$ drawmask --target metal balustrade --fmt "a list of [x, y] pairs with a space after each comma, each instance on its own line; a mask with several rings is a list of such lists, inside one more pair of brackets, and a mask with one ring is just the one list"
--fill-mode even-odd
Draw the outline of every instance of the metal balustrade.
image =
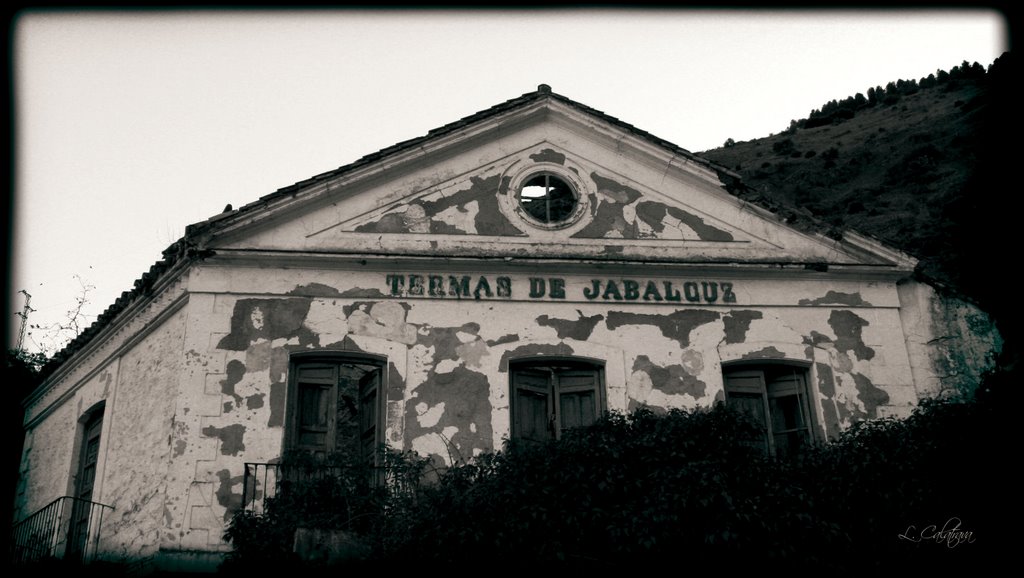
[[108, 505], [63, 495], [12, 527], [10, 546], [10, 558], [13, 565], [26, 564], [46, 558], [55, 558], [86, 563], [93, 561], [96, 556], [104, 511], [114, 509]]
[[[261, 463], [245, 462], [244, 467], [242, 505], [244, 511], [260, 515], [264, 514], [267, 500], [285, 491], [289, 484], [296, 484], [340, 477], [346, 472], [348, 466], [321, 464], [306, 464], [296, 465], [276, 463]], [[416, 491], [414, 485], [397, 474], [395, 470], [383, 467], [369, 468], [370, 474], [373, 478], [372, 483], [376, 485], [386, 485], [390, 492], [399, 494], [410, 495]]]

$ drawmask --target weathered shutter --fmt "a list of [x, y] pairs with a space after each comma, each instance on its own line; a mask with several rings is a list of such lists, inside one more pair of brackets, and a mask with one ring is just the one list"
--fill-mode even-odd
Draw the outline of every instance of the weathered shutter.
[[774, 377], [767, 385], [767, 392], [774, 446], [777, 453], [784, 454], [798, 451], [801, 446], [810, 442], [809, 409], [805, 392], [806, 388], [803, 376], [795, 372], [790, 374]]
[[325, 365], [310, 365], [299, 368], [296, 380], [297, 393], [296, 432], [296, 446], [301, 449], [311, 450], [317, 457], [323, 457], [334, 448], [335, 444], [337, 368], [333, 366]]
[[379, 393], [381, 381], [381, 368], [373, 367], [360, 379], [359, 386], [359, 440], [362, 459], [371, 465], [376, 465], [378, 412], [379, 404]]
[[765, 452], [770, 452], [772, 443], [767, 415], [770, 415], [765, 394], [765, 379], [762, 371], [753, 370], [732, 372], [724, 376], [727, 403], [752, 417], [762, 430], [757, 443], [762, 446]]
[[551, 372], [545, 369], [520, 369], [513, 372], [515, 399], [515, 431], [518, 438], [533, 441], [542, 441], [550, 439], [553, 435], [550, 426], [550, 417], [552, 412], [550, 396], [551, 384]]
[[600, 414], [599, 383], [599, 376], [597, 371], [592, 369], [559, 369], [555, 375], [558, 405], [556, 411], [560, 419], [561, 431], [571, 428], [584, 426], [592, 424]]

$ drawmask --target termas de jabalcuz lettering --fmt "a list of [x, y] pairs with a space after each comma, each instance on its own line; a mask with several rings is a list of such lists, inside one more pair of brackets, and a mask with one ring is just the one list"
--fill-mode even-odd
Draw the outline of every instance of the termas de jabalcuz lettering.
[[[737, 303], [733, 283], [718, 281], [689, 281], [618, 279], [592, 279], [586, 282], [568, 284], [563, 277], [528, 277], [525, 297], [532, 299], [570, 299], [594, 301], [632, 301], [678, 303]], [[485, 276], [425, 274], [387, 274], [386, 281], [390, 296], [397, 297], [445, 297], [481, 299], [488, 298], [511, 299], [515, 297], [513, 280], [506, 276], [489, 277]]]

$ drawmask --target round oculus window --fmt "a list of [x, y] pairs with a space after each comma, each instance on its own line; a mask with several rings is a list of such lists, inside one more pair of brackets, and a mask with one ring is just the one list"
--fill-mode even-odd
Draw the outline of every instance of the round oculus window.
[[519, 190], [519, 203], [521, 207], [530, 217], [544, 224], [557, 224], [566, 222], [574, 213], [578, 203], [577, 193], [569, 183], [555, 175], [543, 173], [525, 179]]

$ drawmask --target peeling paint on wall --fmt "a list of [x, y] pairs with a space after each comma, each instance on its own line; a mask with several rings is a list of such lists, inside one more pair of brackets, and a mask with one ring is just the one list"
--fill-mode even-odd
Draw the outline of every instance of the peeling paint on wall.
[[243, 371], [255, 373], [269, 369], [273, 352], [273, 345], [272, 341], [262, 340], [251, 345], [245, 352], [245, 358]]
[[269, 358], [269, 375], [272, 382], [286, 382], [289, 368], [289, 349], [299, 349], [304, 346], [300, 345], [297, 346], [289, 346], [289, 348], [275, 348], [271, 350]]
[[639, 191], [619, 183], [611, 179], [603, 177], [595, 172], [591, 174], [591, 178], [597, 187], [599, 192], [612, 199], [617, 203], [623, 205], [630, 204], [640, 199], [642, 195]]
[[759, 350], [746, 353], [741, 358], [745, 360], [760, 359], [785, 359], [785, 354], [774, 346], [768, 346]]
[[520, 336], [517, 334], [507, 334], [493, 340], [489, 340], [486, 342], [488, 346], [494, 346], [506, 343], [515, 342], [520, 340]]
[[291, 298], [287, 299], [240, 299], [235, 304], [230, 324], [231, 332], [219, 341], [217, 349], [240, 351], [248, 349], [250, 345], [259, 340], [272, 340], [276, 338], [298, 338], [300, 343], [317, 345], [316, 337], [302, 324], [310, 308], [310, 300], [306, 298]]
[[468, 367], [476, 367], [478, 368], [482, 366], [482, 358], [489, 355], [489, 348], [483, 340], [479, 339], [475, 339], [466, 343], [463, 343], [456, 348], [457, 357]]
[[572, 236], [576, 238], [598, 238], [615, 237], [637, 239], [635, 223], [628, 222], [624, 216], [625, 206], [634, 202], [642, 196], [638, 191], [601, 176], [596, 173], [592, 173], [591, 178], [597, 187], [600, 194], [592, 196], [591, 203], [593, 218], [589, 224]]
[[434, 354], [432, 359], [435, 365], [444, 360], [450, 360], [459, 361], [460, 357], [459, 350], [464, 344], [470, 343], [478, 340], [480, 327], [479, 323], [472, 322], [456, 327], [433, 327], [425, 326], [417, 335], [417, 343], [427, 348], [434, 348]]
[[235, 492], [233, 488], [243, 483], [243, 476], [236, 476], [232, 477], [229, 470], [224, 469], [217, 472], [219, 483], [215, 494], [218, 504], [225, 508], [224, 519], [225, 522], [229, 521], [232, 516], [242, 505], [242, 498], [241, 491]]
[[482, 366], [481, 359], [490, 354], [488, 345], [479, 335], [480, 327], [478, 323], [472, 322], [456, 327], [444, 327], [420, 326], [416, 332], [416, 344], [414, 348], [418, 356], [430, 356], [421, 361], [425, 373], [415, 379], [414, 395], [407, 400], [405, 424], [406, 449], [432, 452], [442, 461], [446, 461], [449, 453], [458, 458], [467, 459], [479, 452], [491, 449], [492, 437], [490, 394], [490, 382], [486, 375], [469, 368]]
[[511, 360], [528, 357], [547, 356], [571, 356], [575, 353], [573, 349], [568, 343], [560, 343], [555, 345], [545, 344], [531, 344], [533, 343], [520, 346], [512, 350], [507, 351], [503, 354], [499, 364], [499, 371], [508, 372], [508, 362]]
[[874, 385], [867, 377], [860, 373], [853, 373], [852, 375], [858, 392], [858, 396], [862, 403], [866, 414], [870, 418], [874, 418], [878, 417], [877, 407], [889, 403], [890, 398], [888, 394], [883, 390]]
[[[840, 421], [849, 424], [864, 418], [866, 415], [848, 401], [846, 403], [842, 403], [837, 400], [835, 404], [835, 407], [838, 413]], [[850, 409], [852, 405], [854, 409]]]
[[651, 227], [655, 233], [662, 233], [666, 225], [665, 219], [666, 215], [692, 230], [700, 240], [729, 242], [734, 240], [733, 236], [728, 232], [706, 224], [701, 218], [677, 207], [651, 201], [641, 201], [636, 208], [636, 214], [639, 219]]
[[220, 453], [224, 455], [236, 456], [240, 452], [245, 450], [245, 446], [243, 440], [246, 429], [245, 425], [237, 424], [232, 424], [222, 428], [218, 428], [213, 426], [208, 426], [202, 429], [203, 436], [218, 438], [221, 442]]
[[839, 417], [837, 411], [837, 406], [834, 400], [830, 399], [822, 402], [821, 406], [825, 423], [824, 428], [825, 434], [829, 439], [833, 439], [839, 435]]
[[226, 369], [227, 377], [220, 382], [221, 386], [221, 390], [223, 394], [231, 396], [237, 404], [241, 404], [243, 398], [235, 392], [234, 386], [239, 383], [246, 373], [246, 367], [240, 360], [232, 360], [228, 362]]
[[834, 438], [839, 434], [840, 428], [839, 419], [836, 408], [835, 395], [836, 395], [835, 384], [835, 380], [832, 369], [829, 365], [820, 362], [815, 364], [818, 381], [818, 389], [821, 396], [821, 403], [824, 419], [824, 430], [829, 439]]
[[473, 176], [469, 187], [449, 195], [433, 194], [421, 197], [414, 202], [403, 204], [374, 221], [365, 223], [355, 228], [356, 232], [401, 234], [410, 233], [427, 233], [460, 235], [525, 236], [524, 232], [517, 228], [504, 216], [499, 207], [499, 175], [484, 178]]
[[341, 295], [336, 288], [321, 283], [313, 282], [309, 284], [297, 286], [292, 290], [287, 292], [285, 295], [311, 297], [340, 297]]
[[274, 382], [270, 384], [270, 415], [267, 423], [268, 427], [283, 427], [286, 397], [286, 384], [282, 382]]
[[406, 383], [394, 362], [389, 360], [388, 367], [387, 400], [398, 400], [402, 398], [405, 390]]
[[[727, 242], [735, 240], [731, 233], [708, 224], [702, 218], [679, 207], [649, 200], [642, 200], [643, 195], [637, 190], [592, 172], [591, 177], [600, 194], [591, 196], [593, 221], [572, 236], [576, 238], [620, 238], [629, 239], [652, 238], [695, 238], [699, 240]], [[665, 227], [677, 229], [674, 233], [668, 234]]]
[[803, 299], [799, 300], [798, 305], [805, 306], [828, 305], [863, 306], [868, 307], [872, 305], [861, 297], [860, 292], [846, 293], [829, 290], [824, 297], [813, 299]]
[[725, 339], [726, 344], [743, 343], [746, 338], [746, 334], [750, 327], [751, 321], [764, 318], [762, 312], [755, 310], [740, 310], [738, 311], [732, 311], [723, 316]]
[[659, 328], [663, 335], [678, 342], [683, 349], [690, 346], [690, 333], [698, 327], [716, 320], [720, 317], [719, 313], [713, 311], [688, 309], [677, 311], [668, 315], [652, 314], [642, 314], [626, 312], [610, 311], [607, 318], [606, 327], [610, 330], [614, 330], [624, 325], [645, 325]]
[[247, 409], [257, 409], [263, 407], [265, 394], [259, 393], [245, 397]]
[[549, 148], [546, 148], [537, 153], [532, 154], [529, 158], [534, 161], [539, 163], [542, 162], [546, 162], [556, 164], [563, 165], [565, 161], [565, 155]]
[[350, 298], [375, 298], [386, 297], [386, 294], [378, 288], [363, 288], [356, 287], [342, 291], [339, 297]]
[[[878, 417], [878, 407], [889, 403], [889, 397], [887, 393], [873, 384], [867, 377], [860, 373], [852, 373], [848, 376], [853, 382], [856, 397], [847, 394], [844, 401], [836, 400], [836, 408], [840, 417], [840, 424], [849, 425], [861, 421]], [[852, 388], [846, 387], [847, 391]]]
[[[357, 232], [366, 232], [390, 234], [400, 233], [419, 232], [417, 225], [419, 215], [406, 206], [406, 209], [400, 213], [391, 213], [385, 214], [375, 221], [358, 226], [355, 230]], [[421, 207], [414, 205], [421, 211]]]
[[831, 338], [812, 329], [809, 336], [803, 337], [803, 342], [811, 348], [818, 347], [824, 344], [832, 344], [833, 342]]
[[[426, 382], [416, 388], [416, 395], [407, 405], [405, 426], [406, 430], [407, 449], [413, 449], [414, 440], [421, 437], [443, 435], [452, 455], [457, 459], [468, 459], [475, 454], [474, 450], [489, 450], [492, 438], [491, 427], [490, 383], [486, 375], [458, 365], [449, 373], [431, 373]], [[435, 409], [429, 420], [424, 421], [417, 410], [417, 406]], [[440, 455], [443, 460], [449, 456]], [[429, 428], [423, 423], [430, 423]]]
[[843, 310], [832, 311], [828, 322], [837, 338], [835, 344], [838, 351], [853, 352], [859, 360], [869, 360], [873, 358], [875, 353], [873, 349], [865, 345], [862, 339], [862, 329], [870, 324], [852, 312]]
[[408, 303], [389, 301], [381, 302], [358, 302], [343, 308], [348, 318], [349, 329], [352, 334], [377, 337], [409, 345], [416, 343], [418, 328], [414, 325], [406, 323], [406, 317], [409, 307]]
[[563, 339], [567, 338], [585, 342], [590, 336], [599, 321], [603, 320], [604, 316], [600, 314], [587, 317], [579, 310], [577, 309], [578, 319], [574, 320], [552, 318], [547, 315], [542, 315], [536, 318], [537, 324], [541, 326], [551, 327], [556, 330], [558, 338]]
[[365, 288], [355, 287], [342, 291], [328, 285], [315, 282], [304, 285], [296, 286], [293, 290], [286, 292], [284, 295], [320, 298], [377, 298], [387, 296], [378, 288]]
[[665, 366], [660, 366], [653, 363], [647, 355], [639, 355], [633, 365], [633, 372], [642, 371], [650, 377], [652, 387], [668, 395], [689, 395], [696, 399], [702, 398], [706, 391], [706, 384], [698, 379], [682, 365], [677, 364]]

